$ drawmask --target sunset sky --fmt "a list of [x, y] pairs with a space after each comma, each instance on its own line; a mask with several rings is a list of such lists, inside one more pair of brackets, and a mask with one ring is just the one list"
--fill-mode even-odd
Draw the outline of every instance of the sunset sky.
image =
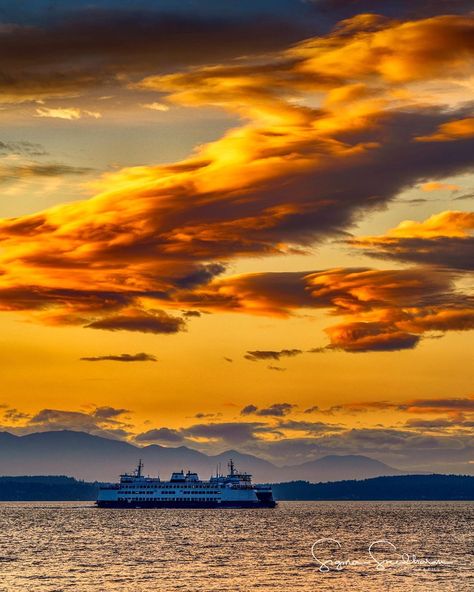
[[454, 0], [402, 2], [375, 0], [188, 0], [65, 2], [33, 0], [0, 3], [0, 350], [2, 430], [18, 434], [67, 428], [143, 444], [184, 445], [210, 453], [235, 448], [282, 464], [297, 464], [327, 454], [364, 454], [401, 468], [474, 473], [473, 327], [472, 272], [474, 257], [474, 15], [471, 2]]

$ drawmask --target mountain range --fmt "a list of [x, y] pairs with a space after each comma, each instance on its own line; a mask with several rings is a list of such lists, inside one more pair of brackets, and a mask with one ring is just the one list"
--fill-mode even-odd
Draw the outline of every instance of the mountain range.
[[89, 481], [115, 481], [120, 473], [131, 471], [141, 457], [145, 465], [145, 472], [154, 475], [158, 474], [163, 478], [168, 478], [171, 472], [182, 468], [197, 471], [202, 478], [208, 478], [221, 464], [222, 472], [226, 471], [228, 459], [232, 458], [239, 469], [251, 473], [256, 481], [265, 482], [288, 481], [301, 479], [312, 482], [318, 482], [400, 475], [409, 473], [392, 467], [374, 459], [360, 455], [332, 455], [298, 465], [279, 467], [266, 460], [230, 449], [218, 455], [207, 455], [199, 451], [183, 446], [173, 448], [156, 445], [141, 447], [125, 442], [92, 435], [82, 432], [64, 430], [35, 433], [19, 436], [6, 432], [0, 432], [0, 475], [65, 475]]

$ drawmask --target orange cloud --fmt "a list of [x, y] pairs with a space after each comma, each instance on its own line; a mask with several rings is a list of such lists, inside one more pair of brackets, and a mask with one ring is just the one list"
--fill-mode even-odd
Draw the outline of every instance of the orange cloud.
[[424, 142], [443, 142], [470, 138], [474, 137], [474, 120], [473, 116], [468, 118], [460, 119], [447, 122], [440, 125], [437, 132], [426, 136], [420, 136], [416, 138], [417, 141]]
[[474, 308], [467, 297], [454, 291], [454, 279], [451, 273], [429, 269], [383, 270], [336, 268], [316, 272], [300, 273], [296, 272], [248, 274], [215, 280], [209, 284], [190, 292], [182, 291], [176, 294], [177, 302], [217, 311], [223, 310], [256, 314], [287, 316], [300, 309], [326, 309], [330, 315], [342, 317], [343, 322], [325, 329], [330, 341], [329, 347], [317, 350], [338, 349], [350, 352], [383, 351], [394, 351], [416, 347], [425, 332], [470, 330], [474, 328]]
[[426, 192], [438, 191], [449, 190], [453, 191], [461, 189], [458, 185], [438, 182], [428, 182], [421, 185], [421, 189]]
[[[341, 34], [325, 40], [311, 40], [296, 47], [294, 53], [298, 56], [304, 56], [306, 60], [302, 67], [305, 71], [329, 75], [336, 74], [347, 79], [351, 79], [375, 75], [387, 81], [397, 83], [424, 79], [438, 75], [441, 69], [449, 64], [451, 75], [465, 72], [466, 61], [474, 46], [472, 39], [473, 26], [472, 19], [468, 16], [439, 16], [418, 21], [390, 24], [374, 15], [360, 15], [343, 23], [339, 30]], [[347, 32], [354, 34], [347, 40]]]

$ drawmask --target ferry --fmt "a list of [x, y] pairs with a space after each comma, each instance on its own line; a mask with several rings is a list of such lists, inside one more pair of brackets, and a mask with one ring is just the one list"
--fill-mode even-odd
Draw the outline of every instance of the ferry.
[[216, 471], [216, 475], [207, 480], [201, 480], [195, 472], [185, 471], [174, 472], [169, 480], [163, 481], [158, 477], [144, 476], [143, 471], [143, 464], [140, 460], [136, 469], [131, 473], [121, 474], [119, 483], [113, 484], [105, 484], [100, 486], [96, 505], [100, 508], [273, 508], [277, 505], [273, 498], [271, 486], [265, 485], [253, 485], [250, 473], [240, 472], [236, 469], [231, 459], [228, 464], [229, 473], [225, 476]]

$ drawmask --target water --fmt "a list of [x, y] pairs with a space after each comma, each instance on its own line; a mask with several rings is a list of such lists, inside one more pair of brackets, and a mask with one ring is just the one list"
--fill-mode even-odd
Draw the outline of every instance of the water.
[[[283, 502], [273, 510], [99, 510], [87, 503], [0, 503], [0, 591], [57, 592], [71, 590], [78, 592], [220, 591], [225, 592], [324, 591], [349, 590], [371, 592], [384, 590], [410, 592], [466, 592], [474, 590], [473, 535], [474, 504], [455, 502]], [[385, 564], [385, 570], [378, 570], [367, 552], [368, 544], [383, 538], [397, 546], [398, 550], [445, 564], [425, 566], [402, 563]], [[324, 537], [336, 538], [342, 546], [338, 558], [371, 563], [349, 565], [340, 571], [323, 572], [311, 553], [313, 542]], [[399, 561], [400, 557], [383, 542], [374, 548], [374, 556], [380, 566], [382, 559]], [[320, 542], [314, 552], [328, 557], [336, 543]]]

